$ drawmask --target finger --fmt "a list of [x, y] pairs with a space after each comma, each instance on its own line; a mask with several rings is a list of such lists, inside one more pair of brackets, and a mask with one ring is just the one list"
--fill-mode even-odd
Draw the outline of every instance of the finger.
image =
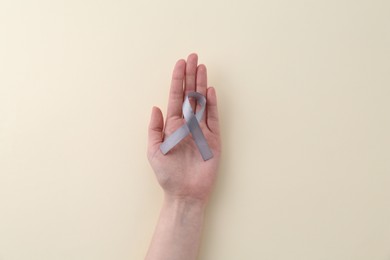
[[[197, 67], [198, 57], [196, 53], [193, 53], [189, 55], [187, 59], [186, 71], [185, 80], [185, 95], [189, 92], [194, 92], [196, 89], [196, 75]], [[194, 110], [195, 108], [195, 102], [194, 102], [191, 100], [192, 109]]]
[[168, 107], [167, 116], [167, 120], [168, 118], [177, 117], [181, 117], [182, 115], [181, 107], [183, 103], [183, 84], [185, 73], [186, 65], [186, 61], [182, 59], [177, 61], [173, 70], [172, 75], [171, 87], [169, 93]]
[[215, 90], [212, 86], [207, 89], [207, 105], [206, 103], [207, 109], [207, 115], [206, 113], [207, 119], [207, 125], [210, 131], [216, 134], [220, 134], [219, 120], [217, 103], [217, 99]]
[[162, 142], [163, 134], [163, 129], [164, 125], [163, 120], [163, 116], [161, 110], [157, 107], [153, 107], [152, 110], [151, 117], [148, 129], [148, 153], [154, 152], [156, 145], [158, 145]]
[[[207, 70], [205, 65], [202, 64], [197, 67], [196, 80], [196, 91], [204, 96], [206, 96], [207, 92]], [[197, 104], [196, 111], [199, 111], [201, 108], [199, 104]]]

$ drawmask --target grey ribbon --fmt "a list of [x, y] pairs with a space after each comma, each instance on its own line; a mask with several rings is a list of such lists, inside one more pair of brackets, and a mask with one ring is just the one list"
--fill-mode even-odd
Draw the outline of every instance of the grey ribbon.
[[[183, 126], [178, 129], [165, 140], [160, 146], [161, 152], [165, 155], [175, 146], [191, 132], [193, 138], [204, 161], [211, 159], [213, 155], [209, 147], [202, 131], [199, 124], [203, 116], [206, 106], [206, 98], [198, 92], [191, 92], [186, 95], [182, 108], [184, 118], [186, 122]], [[197, 102], [201, 107], [201, 109], [195, 113], [192, 108], [190, 103], [189, 98], [195, 98]]]

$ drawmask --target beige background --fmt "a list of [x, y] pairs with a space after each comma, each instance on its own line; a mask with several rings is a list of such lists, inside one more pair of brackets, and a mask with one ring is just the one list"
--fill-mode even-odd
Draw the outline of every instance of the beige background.
[[162, 195], [146, 159], [146, 132], [151, 106], [158, 105], [165, 111], [172, 68], [176, 60], [196, 51], [208, 67], [211, 85], [216, 87], [219, 99], [224, 148], [219, 181], [208, 209], [200, 257], [204, 260], [229, 259], [364, 260], [390, 260], [390, 2], [385, 0], [277, 1], [64, 1], [5, 1], [0, 1], [0, 260], [39, 259], [142, 259], [148, 246], [160, 208]]

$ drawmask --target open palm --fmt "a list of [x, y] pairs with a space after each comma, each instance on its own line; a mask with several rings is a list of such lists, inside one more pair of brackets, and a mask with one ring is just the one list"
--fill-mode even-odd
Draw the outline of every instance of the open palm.
[[[176, 64], [173, 71], [172, 80], [169, 97], [168, 108], [165, 124], [161, 110], [157, 107], [153, 107], [149, 128], [148, 147], [148, 158], [159, 182], [167, 195], [177, 198], [185, 198], [198, 199], [206, 201], [210, 195], [216, 176], [220, 159], [221, 149], [217, 102], [215, 89], [207, 86], [207, 71], [205, 65], [198, 65], [198, 58], [196, 54], [192, 54], [188, 56], [187, 61], [180, 59]], [[198, 92], [206, 97], [207, 103], [205, 113], [200, 123], [201, 129], [214, 156], [210, 160], [204, 161], [195, 143], [190, 134], [164, 156], [160, 150], [160, 146], [165, 137], [169, 136], [176, 130], [186, 123], [182, 115], [182, 106], [185, 94], [194, 91]], [[200, 109], [199, 105], [192, 103], [194, 112]]]

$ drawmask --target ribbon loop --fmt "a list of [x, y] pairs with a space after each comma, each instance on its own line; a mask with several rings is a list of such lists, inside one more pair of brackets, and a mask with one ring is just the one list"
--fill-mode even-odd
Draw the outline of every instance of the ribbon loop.
[[[198, 92], [191, 92], [186, 95], [182, 108], [184, 118], [186, 122], [183, 126], [178, 129], [165, 140], [160, 146], [161, 152], [165, 155], [175, 146], [190, 133], [191, 133], [193, 139], [199, 150], [204, 161], [211, 159], [213, 155], [209, 147], [205, 137], [200, 127], [199, 123], [203, 117], [204, 112], [206, 107], [206, 98]], [[192, 108], [190, 103], [189, 98], [195, 98], [201, 109], [195, 113]]]

